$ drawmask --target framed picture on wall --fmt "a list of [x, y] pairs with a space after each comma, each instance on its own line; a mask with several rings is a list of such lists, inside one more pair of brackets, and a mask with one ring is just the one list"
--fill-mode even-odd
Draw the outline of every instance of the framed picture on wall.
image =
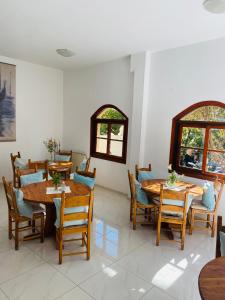
[[0, 141], [16, 141], [16, 66], [11, 64], [3, 63], [0, 62]]

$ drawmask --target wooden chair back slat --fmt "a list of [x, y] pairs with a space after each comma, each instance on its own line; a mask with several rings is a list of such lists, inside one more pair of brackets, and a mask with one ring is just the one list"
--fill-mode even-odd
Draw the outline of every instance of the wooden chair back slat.
[[130, 190], [131, 197], [133, 201], [134, 201], [136, 197], [135, 196], [135, 189], [136, 191], [135, 184], [135, 179], [133, 173], [132, 175], [128, 169], [128, 175]]
[[135, 174], [137, 181], [138, 179], [139, 171], [151, 171], [152, 170], [151, 165], [150, 163], [148, 166], [149, 167], [144, 167], [140, 168], [137, 163], [135, 166]]
[[224, 186], [224, 182], [218, 179], [216, 179], [214, 183], [214, 188], [216, 192], [215, 207], [214, 212], [215, 210], [215, 214], [217, 212], [219, 204], [221, 199]]
[[88, 206], [90, 202], [90, 195], [86, 195], [88, 196], [76, 196], [68, 198], [67, 197], [65, 203], [64, 207], [66, 208], [77, 207], [84, 206]]
[[73, 213], [64, 215], [64, 222], [69, 221], [85, 220], [89, 219], [88, 218], [88, 213], [86, 212], [76, 212], [78, 213]]

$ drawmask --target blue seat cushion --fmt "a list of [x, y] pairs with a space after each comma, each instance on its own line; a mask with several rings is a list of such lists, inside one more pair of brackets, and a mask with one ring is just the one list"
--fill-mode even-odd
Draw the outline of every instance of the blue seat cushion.
[[141, 182], [145, 180], [150, 180], [155, 178], [154, 174], [152, 173], [154, 172], [148, 171], [139, 171], [138, 174], [138, 181]]
[[14, 164], [15, 167], [21, 169], [26, 169], [28, 168], [28, 164], [27, 161], [21, 158], [16, 158]]
[[136, 200], [142, 204], [150, 204], [151, 202], [151, 200], [150, 200], [145, 192], [145, 191], [142, 190], [140, 182], [136, 180], [135, 182], [136, 194]]
[[69, 162], [70, 160], [70, 156], [68, 155], [64, 155], [56, 154], [55, 157], [55, 161], [60, 161]]
[[83, 160], [80, 165], [79, 168], [80, 171], [85, 171], [87, 163], [87, 160]]
[[220, 246], [221, 256], [225, 256], [225, 233], [221, 231], [220, 232]]
[[74, 173], [73, 181], [74, 180], [76, 182], [81, 183], [87, 186], [91, 189], [93, 189], [95, 184], [95, 178], [88, 177], [80, 175], [76, 173]]
[[[180, 200], [167, 199], [163, 199], [163, 204], [166, 205], [180, 206], [182, 207], [184, 206], [184, 202]], [[187, 213], [192, 203], [193, 197], [193, 195], [189, 194], [188, 196], [187, 211]], [[179, 214], [171, 211], [171, 213], [169, 212], [167, 212], [173, 215], [175, 215]]]
[[41, 172], [36, 172], [36, 173], [25, 175], [20, 176], [20, 178], [21, 186], [25, 186], [29, 184], [41, 182], [43, 181], [43, 173]]
[[[61, 202], [61, 198], [55, 198], [53, 199], [56, 209], [56, 218], [55, 225], [58, 229], [60, 225], [60, 214]], [[77, 207], [65, 208], [64, 210], [64, 215], [78, 212], [87, 212], [87, 208], [86, 206], [82, 206], [81, 207]], [[68, 221], [64, 222], [63, 227], [76, 226], [83, 225], [87, 225], [87, 221], [85, 220], [71, 220], [73, 221]]]
[[32, 218], [32, 217], [35, 212], [39, 212], [44, 211], [38, 204], [34, 204], [28, 203], [23, 200], [23, 194], [22, 190], [13, 188], [15, 192], [17, 205], [19, 212], [20, 215], [23, 216], [30, 218]]
[[202, 202], [205, 207], [210, 211], [214, 210], [215, 206], [215, 191], [214, 186], [212, 182], [206, 182], [203, 187], [204, 192], [203, 193], [202, 198]]

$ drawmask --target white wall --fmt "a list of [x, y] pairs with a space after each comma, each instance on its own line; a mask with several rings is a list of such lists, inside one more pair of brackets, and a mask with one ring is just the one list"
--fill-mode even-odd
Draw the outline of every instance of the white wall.
[[[150, 92], [148, 118], [148, 131], [146, 144], [145, 163], [151, 162], [155, 171], [159, 177], [165, 177], [167, 173], [167, 168], [169, 160], [170, 142], [171, 126], [173, 117], [186, 108], [194, 103], [205, 100], [217, 100], [225, 103], [225, 39], [221, 39], [202, 43], [186, 47], [160, 52], [152, 55], [151, 62], [150, 76], [151, 80], [150, 85]], [[225, 195], [224, 193], [221, 203], [219, 211], [225, 217]]]
[[[90, 152], [90, 119], [93, 113], [100, 107], [105, 104], [111, 104], [115, 105], [127, 115], [130, 122], [132, 100], [132, 95], [130, 67], [130, 58], [123, 58], [118, 60], [102, 64], [81, 70], [64, 72], [64, 115], [63, 138], [63, 144], [64, 148], [84, 152], [89, 156]], [[92, 158], [92, 162], [91, 167], [97, 167], [97, 184], [126, 193], [128, 188], [127, 173], [127, 166], [123, 164]]]
[[63, 98], [63, 75], [62, 71], [42, 66], [29, 63], [23, 61], [0, 56], [0, 62], [15, 64], [16, 66], [16, 142], [0, 142], [0, 178], [4, 175], [8, 178], [12, 178], [12, 174], [10, 158], [10, 153], [13, 152], [21, 151], [21, 155], [26, 159], [41, 159], [48, 158], [48, 154], [43, 144], [43, 140], [50, 137], [53, 137], [62, 139]]

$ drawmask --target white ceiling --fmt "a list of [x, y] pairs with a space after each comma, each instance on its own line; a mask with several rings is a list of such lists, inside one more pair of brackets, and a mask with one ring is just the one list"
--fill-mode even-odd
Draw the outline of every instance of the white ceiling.
[[[155, 51], [182, 46], [206, 40], [218, 38], [225, 36], [225, 14], [217, 15], [209, 13], [202, 8], [202, 0], [0, 0], [0, 54], [32, 62], [64, 69], [70, 69], [90, 65], [124, 56], [145, 50]], [[54, 51], [58, 48], [67, 48], [77, 53], [75, 57], [69, 58], [61, 57]]]

